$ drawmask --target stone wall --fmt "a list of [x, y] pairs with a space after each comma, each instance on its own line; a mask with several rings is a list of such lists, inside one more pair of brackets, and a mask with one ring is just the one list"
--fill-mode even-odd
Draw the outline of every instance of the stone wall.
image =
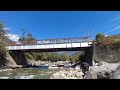
[[103, 47], [105, 46], [94, 46], [93, 52], [94, 50], [93, 55], [93, 60], [97, 62], [104, 61], [110, 63], [115, 63], [120, 62], [120, 48], [116, 49], [114, 49], [109, 46]]

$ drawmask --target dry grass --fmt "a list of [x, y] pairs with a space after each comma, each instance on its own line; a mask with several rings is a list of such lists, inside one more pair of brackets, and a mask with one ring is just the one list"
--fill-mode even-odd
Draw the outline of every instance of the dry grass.
[[101, 39], [100, 45], [106, 46], [110, 45], [108, 46], [117, 47], [119, 48], [120, 46], [120, 35], [114, 35], [112, 36], [104, 37], [102, 41]]

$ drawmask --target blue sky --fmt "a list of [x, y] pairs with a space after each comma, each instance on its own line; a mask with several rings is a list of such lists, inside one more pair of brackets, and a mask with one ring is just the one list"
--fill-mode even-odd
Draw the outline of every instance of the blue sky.
[[64, 38], [79, 37], [83, 36], [90, 35], [94, 37], [98, 33], [104, 33], [108, 35], [117, 34], [119, 34], [120, 32], [120, 11], [0, 11], [0, 22], [3, 22], [8, 29], [9, 27], [9, 34], [12, 36], [10, 37], [15, 36], [11, 39], [21, 36], [22, 30], [23, 28], [26, 33], [30, 33], [33, 34], [34, 37], [38, 39], [59, 38]]

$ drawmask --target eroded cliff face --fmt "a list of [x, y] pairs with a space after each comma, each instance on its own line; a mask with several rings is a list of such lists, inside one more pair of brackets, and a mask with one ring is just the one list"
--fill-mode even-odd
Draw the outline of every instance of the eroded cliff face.
[[120, 48], [115, 49], [110, 47], [111, 46], [105, 46], [107, 47], [101, 46], [94, 46], [94, 48], [93, 52], [94, 50], [93, 55], [93, 60], [95, 60], [97, 62], [104, 61], [110, 63], [115, 63], [120, 62]]
[[6, 66], [7, 67], [18, 67], [18, 65], [22, 65], [23, 66], [27, 65], [27, 63], [24, 57], [23, 53], [19, 52], [8, 52], [5, 54], [7, 55], [1, 58], [0, 59], [0, 67]]
[[18, 65], [17, 64], [15, 61], [7, 51], [6, 56], [6, 66], [10, 67]]
[[14, 66], [16, 66], [17, 65], [15, 61], [13, 59], [7, 51], [6, 55], [7, 56], [1, 57], [0, 63], [0, 67], [5, 66], [9, 67]]

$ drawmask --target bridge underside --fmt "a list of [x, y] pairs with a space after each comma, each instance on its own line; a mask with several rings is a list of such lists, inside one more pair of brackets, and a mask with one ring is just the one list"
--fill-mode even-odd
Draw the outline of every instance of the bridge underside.
[[16, 50], [8, 50], [11, 51], [17, 51], [30, 52], [53, 52], [66, 51], [79, 51], [91, 48], [92, 47], [79, 47], [75, 48], [59, 48], [45, 49], [30, 49]]
[[[24, 63], [25, 61], [25, 57], [23, 55], [23, 53], [28, 52], [52, 52], [65, 51], [84, 51], [85, 52], [84, 57], [85, 57], [83, 61], [85, 61], [89, 63], [91, 67], [92, 65], [92, 61], [93, 51], [93, 47], [82, 47], [78, 48], [61, 48], [47, 49], [34, 49], [20, 50], [9, 50], [14, 53], [14, 57], [15, 55], [17, 59], [18, 58], [17, 62], [18, 60], [20, 63], [18, 64], [22, 63], [22, 60], [20, 56], [22, 56], [22, 58], [24, 58]], [[18, 55], [19, 54], [21, 55]], [[19, 60], [20, 60], [21, 61], [19, 61]]]

